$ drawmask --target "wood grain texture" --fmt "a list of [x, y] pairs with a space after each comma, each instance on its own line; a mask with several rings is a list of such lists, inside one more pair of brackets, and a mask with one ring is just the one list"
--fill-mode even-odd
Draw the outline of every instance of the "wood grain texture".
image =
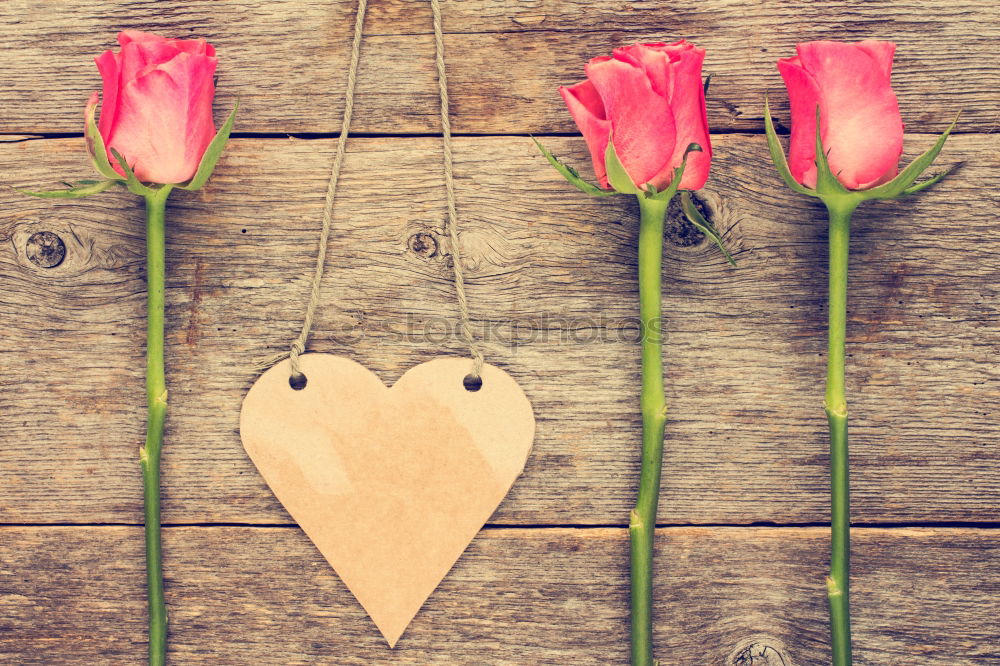
[[[573, 664], [603, 666], [627, 662], [627, 537], [625, 529], [497, 529], [481, 532], [391, 652], [361, 608], [298, 528], [168, 528], [164, 538], [171, 663], [224, 665], [363, 664]], [[674, 528], [658, 530], [655, 622], [657, 654], [664, 666], [818, 666], [829, 663], [823, 574], [826, 564], [827, 533], [821, 528]], [[1000, 533], [990, 529], [859, 529], [855, 531], [853, 582], [857, 666], [932, 664], [983, 666], [1000, 662], [1000, 571]], [[122, 527], [72, 528], [0, 528], [0, 661], [22, 665], [135, 663], [144, 655], [142, 529]]]
[[[829, 531], [821, 527], [690, 527], [694, 524], [817, 523], [828, 520], [827, 442], [821, 403], [825, 347], [825, 219], [820, 207], [785, 190], [769, 165], [761, 132], [763, 96], [769, 93], [779, 127], [790, 115], [775, 61], [810, 39], [889, 39], [899, 44], [893, 77], [908, 131], [908, 153], [925, 148], [961, 108], [962, 121], [940, 162], [968, 161], [960, 173], [915, 200], [867, 205], [854, 218], [848, 328], [854, 520], [886, 528], [854, 528], [853, 609], [858, 666], [1000, 665], [1000, 530], [996, 530], [1000, 491], [1000, 198], [997, 194], [1000, 6], [992, 0], [837, 1], [443, 0], [452, 124], [456, 139], [459, 209], [472, 312], [489, 359], [519, 379], [539, 417], [534, 452], [512, 492], [391, 653], [363, 611], [267, 489], [241, 447], [237, 430], [240, 401], [257, 374], [253, 365], [288, 345], [302, 320], [333, 141], [278, 139], [288, 132], [312, 138], [339, 131], [354, 0], [65, 0], [4, 0], [0, 13], [0, 449], [0, 662], [23, 665], [137, 663], [146, 651], [139, 445], [143, 436], [144, 243], [140, 202], [120, 191], [67, 203], [30, 199], [8, 189], [92, 176], [79, 138], [34, 140], [29, 135], [82, 132], [82, 104], [101, 83], [92, 61], [126, 27], [211, 40], [220, 53], [218, 116], [242, 98], [235, 139], [206, 191], [173, 195], [168, 214], [168, 425], [163, 474], [167, 597], [171, 612], [171, 664], [625, 664], [627, 653], [627, 522], [638, 476], [637, 211], [629, 199], [590, 200], [561, 181], [522, 134], [576, 133], [556, 88], [580, 80], [585, 61], [620, 44], [688, 38], [707, 49], [708, 112], [718, 156], [701, 202], [740, 260], [734, 270], [677, 214], [668, 223], [664, 286], [668, 401], [670, 405], [660, 522], [685, 525], [658, 530], [657, 652], [664, 666], [815, 666], [829, 663], [825, 591]], [[429, 5], [425, 0], [370, 0], [353, 131], [389, 137], [352, 139], [337, 202], [330, 264], [310, 348], [354, 357], [391, 383], [410, 367], [439, 354], [463, 354], [456, 321], [437, 137], [399, 136], [439, 132]], [[589, 174], [582, 139], [549, 137], [545, 144]], [[955, 523], [951, 528], [898, 527], [929, 521]]]
[[[665, 256], [666, 370], [670, 409], [660, 521], [670, 523], [813, 522], [827, 520], [827, 441], [821, 404], [825, 359], [825, 216], [820, 206], [783, 188], [768, 161], [762, 136], [717, 136], [714, 174], [701, 198], [738, 257], [736, 270], [689, 228], [671, 222]], [[533, 402], [538, 421], [535, 445], [524, 475], [493, 519], [498, 524], [625, 524], [638, 477], [638, 348], [635, 342], [635, 205], [628, 198], [589, 199], [564, 183], [525, 137], [457, 139], [457, 186], [472, 313], [488, 359], [514, 375]], [[861, 522], [995, 521], [1000, 497], [1000, 363], [998, 221], [994, 181], [1000, 158], [993, 136], [956, 136], [940, 161], [967, 160], [961, 172], [919, 198], [864, 206], [855, 217], [848, 332], [854, 519]], [[134, 196], [116, 192], [65, 203], [33, 199], [0, 189], [0, 364], [0, 522], [141, 522], [137, 450], [142, 437], [144, 306], [142, 211]], [[240, 401], [256, 375], [254, 364], [291, 343], [301, 321], [314, 255], [332, 140], [234, 140], [206, 191], [173, 196], [168, 212], [167, 369], [171, 403], [164, 455], [164, 520], [169, 523], [289, 523], [245, 455], [236, 432]], [[392, 383], [409, 367], [439, 354], [461, 354], [446, 240], [438, 138], [352, 139], [335, 212], [329, 267], [310, 349], [350, 355]], [[17, 187], [89, 175], [80, 138], [0, 144], [0, 169]], [[54, 231], [67, 245], [64, 262], [46, 270], [26, 259], [27, 240], [38, 231]], [[551, 149], [583, 167], [582, 139], [550, 139]], [[931, 137], [909, 136], [910, 150], [925, 148]]]
[[[449, 0], [443, 4], [454, 131], [467, 133], [498, 134], [576, 131], [556, 91], [581, 79], [586, 60], [625, 43], [687, 38], [708, 49], [705, 70], [714, 76], [708, 102], [709, 124], [716, 130], [761, 130], [764, 94], [771, 92], [777, 117], [787, 119], [787, 101], [774, 61], [793, 54], [795, 42], [819, 39], [888, 39], [899, 43], [893, 78], [909, 132], [940, 132], [960, 109], [965, 109], [960, 131], [992, 131], [997, 129], [1000, 73], [994, 64], [995, 47], [1000, 39], [1000, 8], [994, 0], [878, 2], [790, 0], [748, 3], [743, 0], [679, 3], [662, 0]], [[91, 59], [114, 44], [114, 34], [124, 26], [184, 37], [206, 37], [218, 47], [220, 104], [228, 108], [238, 95], [243, 101], [237, 132], [339, 132], [354, 0], [242, 0], [238, 2], [123, 0], [96, 3], [79, 0], [60, 2], [58, 11], [42, 0], [7, 0], [0, 5], [0, 51], [9, 55], [0, 74], [4, 105], [0, 133], [82, 132], [82, 106], [101, 81]], [[354, 131], [372, 133], [419, 133], [439, 130], [429, 4], [420, 0], [373, 0], [362, 53]]]

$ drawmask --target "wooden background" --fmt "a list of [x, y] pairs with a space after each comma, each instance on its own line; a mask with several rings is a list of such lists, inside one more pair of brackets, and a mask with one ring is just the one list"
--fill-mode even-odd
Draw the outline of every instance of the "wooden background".
[[[120, 191], [67, 202], [31, 199], [10, 189], [92, 176], [81, 138], [82, 104], [101, 83], [92, 61], [126, 26], [212, 41], [220, 54], [217, 118], [242, 97], [236, 134], [205, 191], [172, 196], [169, 210], [167, 367], [171, 401], [163, 468], [165, 566], [174, 664], [623, 664], [627, 662], [627, 515], [638, 483], [636, 209], [625, 197], [591, 200], [565, 184], [530, 144], [530, 133], [589, 175], [586, 152], [556, 90], [578, 80], [586, 59], [624, 43], [686, 37], [707, 48], [708, 106], [717, 158], [701, 201], [738, 256], [736, 270], [676, 216], [668, 225], [664, 285], [669, 420], [658, 540], [656, 642], [664, 666], [828, 664], [825, 587], [828, 536], [826, 427], [821, 404], [825, 354], [825, 220], [821, 207], [786, 190], [770, 166], [762, 134], [762, 97], [769, 91], [780, 126], [788, 126], [787, 99], [773, 62], [803, 40], [883, 38], [899, 43], [894, 78], [907, 128], [907, 155], [926, 148], [960, 108], [965, 113], [940, 162], [967, 161], [961, 172], [918, 199], [865, 205], [855, 217], [848, 328], [854, 515], [854, 611], [857, 664], [1000, 664], [1000, 382], [998, 166], [1000, 12], [994, 0], [885, 2], [594, 0], [444, 0], [460, 217], [473, 315], [489, 359], [517, 377], [535, 406], [539, 428], [527, 471], [391, 652], [359, 606], [269, 492], [242, 449], [237, 431], [239, 403], [255, 377], [254, 364], [289, 344], [301, 320], [342, 97], [354, 0], [6, 1], [0, 5], [0, 327], [0, 662], [14, 664], [140, 664], [146, 651], [139, 446], [143, 431], [144, 247], [141, 203]], [[429, 6], [420, 0], [372, 0], [365, 34], [354, 130], [337, 200], [331, 256], [311, 349], [351, 355], [391, 383], [407, 368], [439, 353], [461, 354], [448, 260]], [[42, 231], [57, 235], [67, 254], [52, 268], [36, 243]]]

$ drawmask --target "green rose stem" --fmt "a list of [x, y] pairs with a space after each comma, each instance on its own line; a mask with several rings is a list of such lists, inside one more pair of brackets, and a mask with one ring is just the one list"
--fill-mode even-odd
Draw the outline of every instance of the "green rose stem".
[[666, 416], [663, 375], [661, 317], [661, 271], [664, 222], [669, 200], [658, 200], [639, 195], [640, 221], [638, 248], [638, 261], [642, 371], [640, 404], [643, 423], [640, 483], [636, 507], [631, 511], [629, 527], [631, 554], [631, 633], [633, 666], [650, 666], [654, 664], [652, 648], [652, 569], [656, 518], [660, 486]]
[[143, 477], [149, 628], [149, 666], [162, 666], [165, 662], [167, 623], [167, 612], [165, 604], [162, 569], [160, 523], [160, 463], [164, 423], [167, 410], [167, 393], [164, 370], [165, 227], [165, 207], [172, 185], [164, 185], [145, 194], [147, 243], [147, 318], [146, 381], [148, 412], [146, 444], [140, 450], [140, 460]]
[[833, 666], [848, 666], [852, 663], [849, 603], [850, 535], [849, 464], [847, 428], [848, 413], [845, 392], [845, 352], [847, 284], [851, 214], [861, 199], [854, 197], [827, 197], [825, 201], [829, 214], [829, 278], [827, 375], [824, 407], [828, 418], [830, 435], [831, 499], [831, 567], [827, 582], [831, 628]]
[[852, 666], [852, 648], [849, 605], [850, 534], [848, 417], [845, 387], [846, 308], [851, 216], [860, 203], [867, 200], [891, 200], [915, 194], [938, 183], [963, 163], [955, 164], [924, 180], [917, 180], [933, 163], [958, 120], [958, 116], [930, 148], [915, 159], [889, 182], [866, 190], [847, 190], [831, 170], [822, 139], [820, 109], [816, 109], [816, 130], [815, 161], [817, 169], [815, 188], [808, 188], [793, 178], [773, 124], [769, 106], [765, 98], [764, 117], [767, 141], [772, 160], [780, 175], [790, 189], [798, 193], [818, 198], [825, 204], [829, 217], [829, 271], [827, 376], [824, 406], [828, 419], [830, 435], [831, 497], [831, 556], [830, 573], [826, 580], [829, 605], [833, 666]]
[[[167, 410], [167, 392], [164, 373], [165, 220], [166, 202], [173, 188], [191, 191], [200, 190], [209, 179], [227, 143], [239, 105], [238, 100], [222, 126], [204, 151], [194, 174], [187, 183], [147, 185], [139, 181], [127, 160], [115, 149], [106, 147], [95, 120], [98, 96], [95, 92], [85, 110], [85, 131], [86, 147], [95, 168], [106, 180], [82, 180], [65, 189], [50, 191], [21, 191], [28, 195], [44, 198], [75, 199], [101, 193], [116, 185], [124, 186], [128, 191], [145, 199], [146, 207], [147, 273], [147, 317], [146, 382], [148, 410], [146, 443], [140, 450], [140, 463], [143, 475], [144, 519], [148, 591], [149, 639], [149, 666], [164, 666], [167, 632], [167, 612], [164, 600], [160, 526], [160, 464], [164, 424]], [[107, 154], [109, 149], [124, 173], [124, 177], [112, 168]]]
[[[613, 143], [609, 138], [605, 159], [608, 181], [614, 189], [604, 190], [582, 179], [576, 170], [561, 162], [536, 139], [535, 144], [553, 167], [578, 189], [591, 196], [604, 197], [618, 193], [637, 195], [640, 211], [638, 259], [642, 372], [640, 403], [643, 427], [640, 484], [636, 505], [630, 513], [631, 635], [632, 666], [656, 666], [652, 651], [652, 569], [656, 518], [660, 487], [666, 413], [663, 376], [661, 312], [661, 276], [664, 221], [670, 202], [678, 193], [689, 152], [703, 150], [697, 143], [689, 144], [679, 167], [675, 168], [669, 185], [661, 191], [649, 184], [639, 187], [634, 184], [618, 158]], [[735, 265], [718, 232], [696, 207], [690, 191], [680, 191], [681, 209], [688, 221], [717, 245], [729, 263]]]

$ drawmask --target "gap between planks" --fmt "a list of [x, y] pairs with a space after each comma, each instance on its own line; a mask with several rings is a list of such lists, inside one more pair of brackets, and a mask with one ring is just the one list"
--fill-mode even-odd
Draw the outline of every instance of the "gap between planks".
[[[980, 529], [985, 530], [1000, 529], [1000, 522], [980, 521], [963, 522], [959, 521], [912, 521], [908, 522], [852, 522], [851, 527], [855, 529]], [[693, 528], [716, 529], [794, 529], [829, 528], [830, 524], [821, 522], [777, 523], [765, 521], [746, 523], [657, 523], [656, 529], [680, 529]], [[628, 524], [505, 524], [487, 523], [480, 530], [563, 530], [628, 529]], [[161, 523], [162, 529], [197, 528], [248, 528], [271, 529], [298, 529], [299, 525], [294, 523], [204, 522], [200, 523]], [[91, 522], [54, 522], [50, 523], [27, 522], [23, 523], [0, 523], [0, 529], [11, 528], [43, 528], [66, 527], [93, 528], [144, 527], [144, 523], [116, 522], [95, 523]]]

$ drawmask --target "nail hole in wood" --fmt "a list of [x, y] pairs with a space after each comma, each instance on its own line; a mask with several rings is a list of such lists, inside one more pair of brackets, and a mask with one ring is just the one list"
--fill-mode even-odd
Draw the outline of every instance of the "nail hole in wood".
[[297, 374], [294, 374], [289, 377], [289, 384], [292, 389], [297, 391], [305, 388], [307, 383], [307, 379], [305, 375], [301, 373]]
[[[670, 202], [667, 213], [667, 217], [664, 232], [665, 239], [673, 245], [681, 247], [689, 247], [697, 245], [705, 239], [704, 234], [689, 222], [682, 209], [679, 196], [675, 196]], [[704, 204], [696, 195], [692, 194], [692, 200], [695, 206], [707, 220], [712, 221], [709, 211]]]
[[54, 268], [62, 263], [66, 254], [66, 248], [62, 239], [55, 233], [48, 231], [42, 231], [33, 234], [28, 238], [25, 249], [26, 257], [34, 264], [42, 268]]
[[463, 385], [467, 391], [476, 392], [482, 388], [483, 381], [481, 376], [475, 376], [469, 373], [463, 380]]

